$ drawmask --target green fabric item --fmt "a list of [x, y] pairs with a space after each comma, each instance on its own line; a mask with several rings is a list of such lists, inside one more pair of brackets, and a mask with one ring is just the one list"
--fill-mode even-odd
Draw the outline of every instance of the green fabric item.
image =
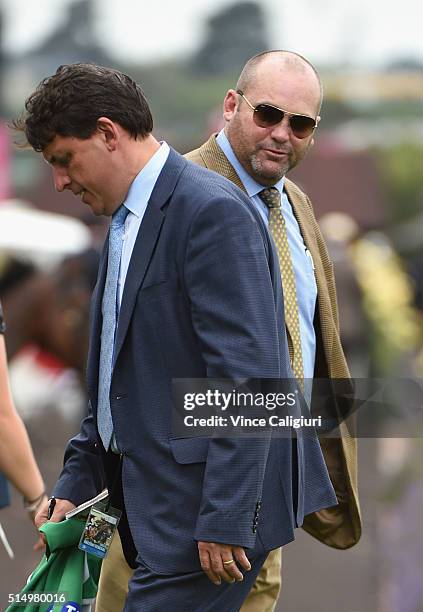
[[65, 602], [57, 603], [51, 608], [52, 603], [12, 603], [5, 612], [46, 612], [50, 610], [61, 612], [67, 602], [74, 602], [79, 605], [81, 610], [83, 605], [90, 604], [96, 596], [98, 583], [101, 567], [102, 559], [78, 549], [78, 545], [86, 522], [73, 518], [58, 523], [52, 522], [45, 523], [39, 530], [45, 534], [47, 542], [46, 553], [38, 566], [30, 576], [21, 594], [38, 592], [51, 593], [66, 593], [66, 602]]

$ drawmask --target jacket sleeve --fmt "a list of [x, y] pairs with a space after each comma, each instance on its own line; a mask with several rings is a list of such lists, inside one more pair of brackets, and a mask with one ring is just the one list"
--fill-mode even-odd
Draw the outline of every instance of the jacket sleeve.
[[[266, 255], [265, 240], [248, 208], [233, 198], [214, 198], [199, 210], [191, 224], [185, 255], [184, 279], [190, 302], [192, 320], [206, 365], [207, 377], [223, 379], [280, 378], [279, 342], [272, 282]], [[195, 533], [196, 540], [212, 541], [247, 547], [254, 547], [255, 537], [254, 513], [260, 499], [270, 440], [270, 436], [251, 438], [211, 438], [204, 477], [202, 498]]]

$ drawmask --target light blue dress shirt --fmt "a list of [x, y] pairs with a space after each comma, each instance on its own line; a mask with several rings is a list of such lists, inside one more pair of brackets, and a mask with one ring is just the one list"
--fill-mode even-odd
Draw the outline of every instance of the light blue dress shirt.
[[125, 232], [123, 238], [124, 241], [121, 258], [119, 280], [119, 288], [118, 296], [120, 308], [127, 274], [133, 250], [141, 223], [147, 207], [150, 197], [160, 173], [169, 155], [170, 149], [166, 142], [162, 142], [160, 147], [138, 174], [132, 183], [123, 204], [130, 211], [125, 222]]
[[[305, 379], [312, 379], [314, 372], [316, 345], [316, 337], [313, 323], [317, 296], [317, 289], [311, 255], [305, 246], [298, 223], [293, 212], [292, 207], [284, 190], [284, 184], [285, 176], [274, 185], [281, 194], [281, 202], [282, 212], [286, 223], [287, 235], [295, 274], [303, 359], [304, 375]], [[261, 185], [250, 176], [239, 162], [223, 130], [217, 136], [217, 143], [233, 167], [244, 186], [247, 193], [252, 200], [267, 225], [269, 214], [268, 208], [258, 195], [266, 186]]]

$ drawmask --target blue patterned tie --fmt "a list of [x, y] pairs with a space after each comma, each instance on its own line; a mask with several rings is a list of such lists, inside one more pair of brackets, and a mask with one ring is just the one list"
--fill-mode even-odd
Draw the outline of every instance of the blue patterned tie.
[[108, 265], [102, 303], [102, 311], [103, 319], [101, 337], [98, 396], [97, 422], [99, 433], [106, 451], [108, 450], [113, 433], [113, 425], [110, 406], [110, 389], [118, 308], [118, 282], [125, 227], [125, 220], [129, 211], [123, 204], [112, 217], [109, 234]]

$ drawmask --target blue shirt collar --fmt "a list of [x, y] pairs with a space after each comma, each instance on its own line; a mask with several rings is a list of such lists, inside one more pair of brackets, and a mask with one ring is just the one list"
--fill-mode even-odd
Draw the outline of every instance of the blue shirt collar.
[[[243, 167], [236, 156], [228, 139], [223, 128], [216, 138], [217, 143], [235, 170], [239, 178], [243, 184], [249, 197], [253, 197], [263, 190], [266, 186], [260, 184], [251, 177]], [[285, 177], [283, 177], [273, 186], [277, 188], [282, 195], [284, 187]]]
[[138, 217], [142, 217], [146, 208], [150, 197], [160, 173], [169, 155], [170, 149], [166, 142], [162, 142], [160, 147], [136, 176], [130, 187], [123, 203], [128, 210]]

